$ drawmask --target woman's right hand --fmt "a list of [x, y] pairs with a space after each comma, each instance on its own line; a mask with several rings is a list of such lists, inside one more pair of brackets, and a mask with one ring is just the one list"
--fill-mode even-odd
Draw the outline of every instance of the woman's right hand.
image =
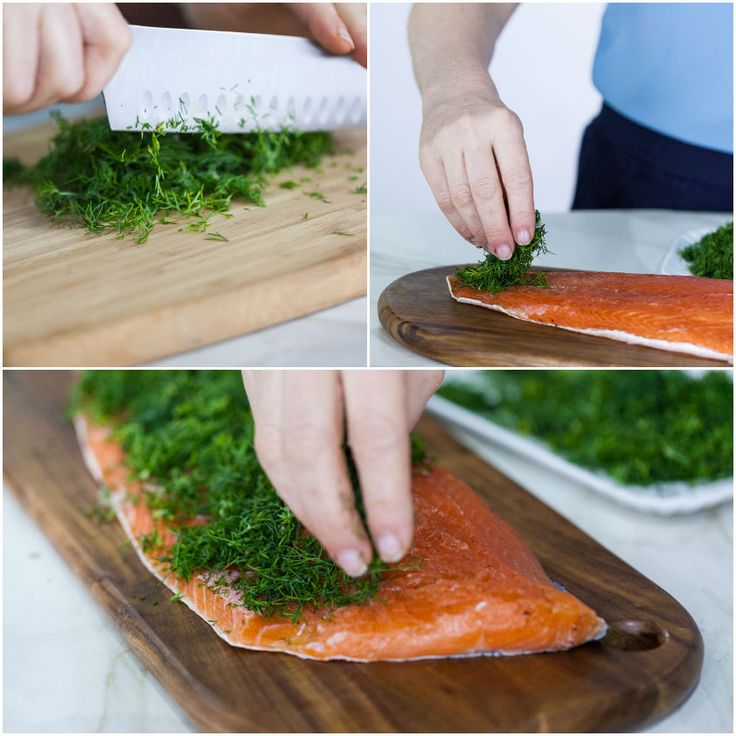
[[3, 7], [4, 114], [16, 114], [28, 112], [61, 102], [78, 102], [92, 99], [99, 94], [114, 74], [130, 45], [132, 37], [128, 24], [114, 4], [78, 3], [19, 4], [14, 2]]
[[503, 104], [485, 70], [479, 70], [478, 75], [469, 74], [462, 81], [442, 82], [423, 91], [423, 118], [420, 140], [420, 161], [422, 169], [440, 208], [457, 232], [473, 244], [505, 260], [511, 257], [516, 244], [527, 245], [535, 234], [535, 220], [532, 176], [521, 122], [516, 114]]

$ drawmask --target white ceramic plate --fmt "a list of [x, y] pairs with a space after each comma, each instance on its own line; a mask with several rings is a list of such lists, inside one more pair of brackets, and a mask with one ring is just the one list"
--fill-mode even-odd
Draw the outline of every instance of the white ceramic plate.
[[683, 482], [675, 482], [649, 487], [625, 486], [605, 474], [593, 472], [572, 463], [553, 452], [543, 443], [504, 428], [485, 418], [439, 396], [432, 396], [427, 408], [434, 414], [459, 428], [469, 431], [490, 444], [506, 449], [579, 483], [600, 494], [621, 504], [641, 511], [662, 515], [687, 514], [714, 507], [733, 499], [733, 478], [691, 486]]
[[730, 218], [721, 223], [710, 227], [702, 227], [693, 229], [681, 234], [675, 241], [667, 252], [660, 267], [661, 273], [668, 275], [687, 276], [691, 275], [688, 263], [680, 256], [679, 251], [683, 248], [699, 241], [707, 234], [715, 230], [730, 221]]

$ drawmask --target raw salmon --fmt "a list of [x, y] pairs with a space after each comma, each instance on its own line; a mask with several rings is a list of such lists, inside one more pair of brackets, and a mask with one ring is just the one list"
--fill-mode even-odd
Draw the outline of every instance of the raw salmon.
[[[158, 559], [174, 541], [174, 536], [151, 516], [140, 488], [129, 480], [121, 445], [111, 438], [109, 428], [91, 425], [81, 416], [77, 421], [77, 431], [86, 461], [96, 479], [111, 489], [113, 504], [118, 518], [144, 565], [201, 617], [210, 622], [218, 635], [236, 647], [282, 652], [319, 660], [340, 659], [361, 661], [398, 660], [480, 654], [511, 654], [565, 650], [605, 635], [606, 623], [573, 595], [552, 584], [526, 543], [464, 484], [439, 467], [416, 473], [413, 483], [416, 525], [413, 549], [399, 568], [386, 573], [377, 596], [367, 603], [320, 611], [307, 611], [297, 623], [284, 618], [265, 618], [239, 605], [238, 593], [224, 585], [213, 586], [214, 573], [201, 572], [188, 582], [174, 575]], [[138, 538], [158, 529], [162, 542], [160, 548], [144, 552]]]
[[530, 286], [513, 286], [493, 295], [464, 285], [454, 276], [446, 277], [451, 295], [456, 301], [499, 311], [518, 319], [664, 350], [691, 354], [701, 357], [733, 362], [733, 281], [686, 276], [650, 275], [603, 272], [545, 272], [549, 288]]

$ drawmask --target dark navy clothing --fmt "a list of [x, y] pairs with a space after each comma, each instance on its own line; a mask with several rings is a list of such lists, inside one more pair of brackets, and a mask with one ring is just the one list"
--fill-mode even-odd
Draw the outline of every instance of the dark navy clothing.
[[731, 211], [733, 204], [733, 158], [730, 154], [693, 145], [669, 137], [642, 126], [623, 116], [604, 104], [600, 113], [586, 128], [582, 141], [579, 160], [577, 185], [572, 209], [658, 208], [682, 210]]

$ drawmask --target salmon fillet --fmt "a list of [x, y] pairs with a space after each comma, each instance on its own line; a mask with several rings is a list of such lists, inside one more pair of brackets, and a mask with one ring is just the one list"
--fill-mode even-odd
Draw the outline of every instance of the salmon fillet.
[[[93, 425], [80, 416], [75, 424], [85, 460], [96, 480], [110, 488], [116, 515], [144, 565], [198, 615], [209, 622], [219, 636], [235, 647], [288, 653], [304, 658], [322, 660], [339, 659], [359, 661], [400, 660], [480, 654], [512, 654], [565, 650], [605, 635], [606, 623], [580, 600], [552, 583], [525, 542], [465, 485], [439, 466], [416, 474], [413, 481], [416, 527], [413, 549], [400, 567], [384, 574], [378, 595], [367, 603], [319, 611], [306, 611], [300, 621], [263, 617], [239, 605], [238, 592], [213, 580], [222, 574], [204, 571], [187, 581], [175, 575], [158, 559], [174, 543], [174, 535], [152, 516], [139, 485], [129, 481], [122, 448], [106, 427]], [[158, 530], [162, 547], [144, 552], [138, 538]]]
[[733, 362], [733, 281], [686, 276], [650, 275], [603, 272], [544, 272], [550, 288], [518, 285], [493, 294], [463, 285], [456, 276], [447, 276], [447, 282], [452, 298], [461, 303], [471, 304], [502, 312], [518, 319], [625, 342], [729, 362]]

